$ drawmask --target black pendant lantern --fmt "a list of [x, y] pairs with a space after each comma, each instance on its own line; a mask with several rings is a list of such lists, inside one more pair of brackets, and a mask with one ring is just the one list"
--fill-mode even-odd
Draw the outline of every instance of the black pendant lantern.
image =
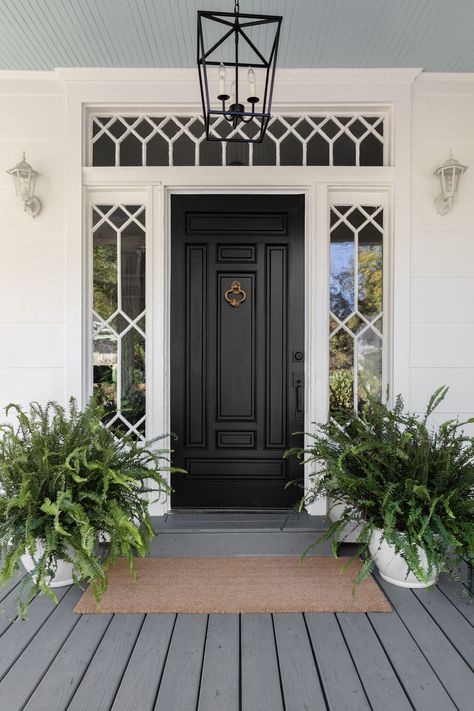
[[279, 37], [282, 17], [240, 13], [239, 2], [235, 2], [234, 12], [198, 11], [197, 59], [207, 140], [252, 143], [262, 141], [270, 116]]

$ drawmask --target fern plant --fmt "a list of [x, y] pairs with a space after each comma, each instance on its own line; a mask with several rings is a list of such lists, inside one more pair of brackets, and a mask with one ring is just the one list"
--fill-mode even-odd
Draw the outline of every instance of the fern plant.
[[[101, 423], [105, 410], [92, 399], [82, 412], [72, 398], [67, 410], [52, 401], [45, 406], [33, 403], [27, 411], [12, 403], [5, 411], [16, 415], [18, 425], [6, 424], [0, 426], [0, 553], [2, 560], [0, 584], [4, 585], [16, 574], [22, 554], [30, 554], [35, 560], [34, 569], [23, 578], [19, 588], [18, 609], [21, 617], [26, 618], [30, 601], [40, 591], [58, 601], [47, 581], [54, 575], [58, 559], [73, 563], [74, 579], [91, 583], [97, 603], [107, 587], [107, 569], [120, 556], [125, 557], [134, 576], [134, 556], [145, 556], [153, 533], [149, 512], [150, 499], [170, 491], [163, 472], [172, 470], [168, 461], [169, 450], [155, 450], [155, 439], [143, 445], [128, 435], [119, 439]], [[105, 551], [99, 554], [98, 545], [101, 533], [110, 541]], [[43, 546], [38, 550], [38, 540]]]
[[[420, 581], [428, 582], [434, 570], [450, 572], [455, 576], [463, 558], [474, 564], [474, 439], [462, 433], [463, 426], [474, 421], [447, 420], [437, 428], [429, 426], [429, 418], [445, 397], [448, 390], [445, 385], [434, 392], [422, 417], [405, 411], [402, 396], [397, 396], [393, 409], [380, 400], [370, 399], [360, 414], [346, 412], [319, 426], [317, 434], [309, 434], [311, 441], [307, 448], [289, 450], [284, 456], [295, 456], [316, 466], [311, 478], [311, 487], [300, 502], [300, 507], [324, 495], [335, 504], [344, 504], [342, 516], [314, 544], [322, 540], [333, 539], [333, 551], [336, 556], [346, 530], [358, 531], [356, 557], [362, 556], [364, 563], [355, 583], [360, 582], [369, 576], [375, 566], [369, 551], [369, 542], [375, 529], [383, 529], [385, 541], [394, 546]], [[427, 565], [420, 560], [420, 547], [426, 552]]]

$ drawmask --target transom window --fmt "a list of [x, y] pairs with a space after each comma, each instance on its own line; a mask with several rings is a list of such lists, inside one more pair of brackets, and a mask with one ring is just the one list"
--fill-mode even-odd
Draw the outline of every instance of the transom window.
[[[359, 113], [338, 111], [296, 115], [276, 115], [270, 120], [264, 140], [256, 144], [210, 142], [205, 140], [204, 124], [201, 115], [141, 114], [94, 114], [90, 116], [89, 165], [96, 166], [209, 166], [226, 165], [267, 166], [380, 166], [388, 164], [387, 128], [388, 114], [384, 112], [368, 112]], [[234, 130], [222, 117], [218, 117], [211, 128], [215, 135], [248, 137], [259, 129], [252, 123], [240, 125]]]

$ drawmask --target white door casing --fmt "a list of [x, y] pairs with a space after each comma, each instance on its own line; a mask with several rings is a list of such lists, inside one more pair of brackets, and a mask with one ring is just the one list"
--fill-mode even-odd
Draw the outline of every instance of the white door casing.
[[[344, 191], [354, 200], [383, 200], [388, 217], [390, 272], [386, 286], [390, 328], [385, 356], [386, 380], [391, 383], [392, 392], [402, 392], [408, 403], [409, 302], [410, 86], [418, 71], [412, 70], [334, 70], [322, 71], [303, 70], [304, 76], [312, 76], [314, 95], [319, 88], [324, 105], [347, 105], [348, 99], [364, 107], [383, 102], [392, 112], [391, 154], [393, 165], [382, 167], [179, 167], [99, 168], [84, 167], [85, 146], [83, 141], [86, 110], [91, 106], [115, 110], [116, 106], [154, 107], [152, 97], [160, 96], [159, 112], [176, 110], [177, 88], [189, 89], [194, 78], [185, 70], [99, 70], [92, 75], [88, 70], [60, 70], [67, 92], [67, 392], [84, 404], [91, 390], [90, 315], [90, 265], [88, 244], [90, 204], [99, 200], [119, 201], [132, 198], [143, 200], [147, 207], [147, 435], [151, 437], [169, 431], [169, 317], [170, 195], [177, 192], [198, 193], [304, 193], [306, 208], [305, 243], [305, 282], [306, 304], [305, 344], [305, 429], [310, 431], [312, 422], [324, 420], [327, 416], [328, 394], [329, 207], [334, 196]], [[304, 93], [307, 102], [303, 108], [296, 98], [296, 89], [303, 97], [303, 84], [294, 79], [299, 70], [284, 70], [284, 80], [280, 93], [281, 108], [290, 113], [316, 108], [320, 102], [308, 103], [308, 86]], [[312, 504], [310, 514], [323, 514], [327, 508], [324, 501]], [[168, 510], [170, 504], [166, 501], [152, 507], [155, 514]], [[196, 103], [181, 104], [179, 111], [196, 110]], [[282, 93], [288, 95], [288, 102], [281, 101]]]

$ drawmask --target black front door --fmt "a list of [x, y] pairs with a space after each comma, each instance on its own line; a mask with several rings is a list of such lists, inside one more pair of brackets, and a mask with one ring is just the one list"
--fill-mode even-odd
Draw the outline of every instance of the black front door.
[[186, 468], [188, 475], [173, 475], [172, 507], [208, 508], [283, 508], [292, 506], [302, 493], [301, 488], [286, 483], [303, 480], [302, 466], [295, 461], [281, 458], [286, 448], [301, 444], [301, 438], [290, 435], [303, 429], [304, 383], [304, 196], [197, 195], [172, 197], [171, 299], [171, 429], [179, 437], [175, 444], [174, 465]]

